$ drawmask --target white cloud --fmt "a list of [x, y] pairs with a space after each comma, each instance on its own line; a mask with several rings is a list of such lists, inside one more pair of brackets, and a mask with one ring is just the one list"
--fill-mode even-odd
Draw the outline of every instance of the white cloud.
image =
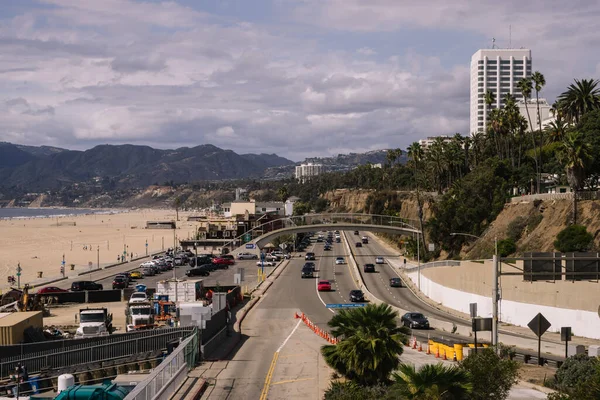
[[363, 47], [356, 50], [357, 53], [362, 55], [369, 56], [377, 54], [378, 53], [374, 50], [368, 47]]

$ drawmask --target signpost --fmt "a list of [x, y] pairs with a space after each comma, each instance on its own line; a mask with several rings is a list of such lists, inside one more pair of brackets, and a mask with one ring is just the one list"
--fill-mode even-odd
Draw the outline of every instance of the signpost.
[[263, 280], [264, 278], [264, 263], [266, 256], [264, 252], [261, 252], [260, 258], [261, 260], [261, 274]]
[[[542, 366], [543, 364], [541, 356], [541, 336], [547, 331], [551, 324], [540, 312], [528, 323], [528, 327], [535, 333], [538, 338], [538, 365]], [[562, 337], [562, 331], [561, 334]]]
[[22, 268], [20, 267], [20, 263], [18, 263], [18, 265], [16, 269], [17, 283], [18, 288], [20, 289], [20, 279]]
[[251, 243], [249, 243], [245, 245], [245, 248], [248, 249], [253, 249], [255, 248], [255, 244]]
[[568, 343], [572, 338], [571, 327], [561, 327], [561, 341], [565, 341], [565, 358], [568, 358]]
[[92, 275], [91, 277], [92, 272], [90, 271], [92, 271], [93, 263], [94, 262], [90, 261], [89, 260], [88, 265], [90, 277], [90, 281], [92, 279]]
[[148, 256], [148, 241], [146, 238], [145, 246], [146, 252], [146, 256]]
[[65, 264], [66, 264], [65, 260], [65, 256], [64, 253], [62, 257], [61, 268], [61, 273], [64, 279], [65, 275]]
[[364, 307], [367, 305], [364, 303], [349, 303], [345, 304], [344, 303], [340, 304], [326, 304], [326, 307], [329, 308], [357, 308]]
[[474, 335], [474, 352], [476, 353], [478, 352], [477, 333], [476, 325], [473, 320], [473, 319], [477, 317], [477, 303], [470, 303], [470, 315], [472, 320], [472, 324]]

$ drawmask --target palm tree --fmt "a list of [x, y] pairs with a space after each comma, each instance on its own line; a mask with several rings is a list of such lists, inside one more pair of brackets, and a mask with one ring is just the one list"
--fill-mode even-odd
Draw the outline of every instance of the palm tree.
[[289, 194], [287, 186], [284, 185], [279, 188], [277, 194], [280, 201], [284, 202], [289, 198]]
[[533, 84], [531, 78], [523, 78], [517, 83], [517, 87], [522, 94], [530, 127], [531, 132], [533, 132], [533, 126], [531, 120], [530, 114], [528, 108], [528, 101], [531, 95], [533, 88]]
[[174, 207], [176, 211], [176, 220], [179, 221], [179, 208], [181, 207], [182, 201], [180, 197], [176, 197], [173, 203]]
[[393, 374], [395, 383], [394, 385], [407, 399], [421, 399], [426, 398], [444, 400], [457, 400], [468, 399], [472, 389], [468, 372], [456, 366], [446, 366], [439, 363], [437, 364], [425, 364], [417, 371], [414, 365], [401, 364], [397, 372]]
[[[486, 108], [485, 113], [489, 113], [493, 103], [495, 103], [496, 99], [495, 93], [490, 90], [487, 90], [484, 96], [484, 101], [486, 105]], [[487, 126], [485, 126], [485, 129], [487, 129]]]
[[383, 382], [387, 382], [391, 373], [400, 364], [399, 357], [403, 351], [403, 345], [407, 340], [406, 333], [407, 329], [403, 327], [398, 327], [396, 322], [397, 314], [389, 305], [385, 304], [376, 305], [370, 304], [365, 307], [347, 310], [343, 309], [328, 322], [332, 335], [342, 339], [337, 345], [325, 345], [320, 349], [328, 365], [347, 378], [363, 385], [371, 385]]
[[421, 237], [424, 244], [425, 240], [423, 226], [423, 216], [422, 205], [420, 197], [419, 188], [419, 178], [418, 173], [420, 165], [423, 160], [425, 156], [424, 150], [418, 142], [414, 142], [407, 148], [407, 153], [413, 165], [414, 169], [414, 175], [416, 191], [418, 210], [419, 224], [419, 228], [421, 232]]
[[558, 114], [556, 120], [548, 123], [544, 129], [546, 136], [548, 140], [548, 143], [552, 143], [561, 142], [565, 136], [567, 128], [567, 124], [560, 118], [560, 114]]
[[570, 131], [563, 139], [559, 153], [559, 158], [565, 168], [569, 184], [573, 190], [572, 221], [573, 225], [577, 223], [577, 192], [582, 189], [585, 177], [585, 169], [591, 158], [591, 147], [589, 143], [585, 142], [582, 134], [577, 131]]
[[575, 79], [575, 83], [570, 85], [558, 98], [558, 108], [569, 124], [578, 124], [582, 115], [589, 111], [600, 108], [600, 88], [597, 88], [599, 81], [592, 79], [585, 79], [579, 80]]
[[[537, 124], [539, 132], [539, 149], [538, 153], [539, 161], [539, 169], [538, 174], [540, 174], [538, 181], [538, 183], [541, 179], [541, 174], [543, 170], [543, 161], [542, 154], [543, 138], [542, 123], [540, 110], [539, 97], [539, 93], [545, 85], [546, 83], [544, 75], [538, 71], [535, 71], [532, 75], [531, 79], [535, 85], [536, 95], [537, 117]], [[538, 192], [540, 191], [540, 187], [538, 187]]]

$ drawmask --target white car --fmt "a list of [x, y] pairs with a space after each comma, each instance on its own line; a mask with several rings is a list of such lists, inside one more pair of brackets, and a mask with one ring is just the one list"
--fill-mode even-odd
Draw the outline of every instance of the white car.
[[134, 292], [131, 296], [129, 300], [129, 303], [143, 303], [148, 301], [148, 299], [146, 293], [142, 292]]
[[343, 257], [337, 257], [335, 261], [336, 266], [337, 265], [340, 265], [345, 264], [345, 261]]
[[384, 262], [385, 262], [383, 257], [379, 256], [378, 258], [377, 256], [375, 263], [378, 264], [384, 264]]
[[[265, 259], [264, 263], [264, 266], [275, 266], [276, 264], [276, 262], [274, 261], [266, 261]], [[263, 262], [261, 261], [259, 261], [255, 264], [260, 267], [263, 265]]]

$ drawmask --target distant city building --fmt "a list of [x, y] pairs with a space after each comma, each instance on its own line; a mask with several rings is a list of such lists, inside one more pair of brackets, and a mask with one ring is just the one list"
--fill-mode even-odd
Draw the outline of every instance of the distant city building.
[[[504, 96], [508, 93], [513, 94], [518, 100], [522, 100], [522, 96], [517, 87], [519, 80], [532, 76], [532, 68], [531, 49], [483, 49], [478, 51], [471, 57], [470, 84], [470, 132], [484, 131], [487, 124], [487, 117], [492, 108], [501, 108], [504, 104]], [[485, 102], [485, 95], [488, 90], [495, 94], [495, 101], [489, 110]]]
[[442, 138], [445, 143], [447, 143], [451, 141], [451, 137], [450, 137], [446, 135], [442, 135], [440, 136], [434, 136], [419, 140], [419, 144], [423, 150], [427, 150], [434, 142], [437, 138]]
[[[529, 99], [527, 102], [527, 108], [525, 106], [525, 102], [522, 98], [517, 104], [519, 108], [520, 113], [527, 119], [528, 125], [528, 131], [532, 130], [529, 124], [529, 118], [531, 118], [531, 123], [534, 131], [539, 129], [537, 114], [537, 108], [538, 102], [534, 99]], [[539, 100], [540, 116], [541, 114], [542, 128], [543, 128], [551, 122], [556, 119], [551, 111], [551, 107], [546, 99], [540, 98]], [[527, 113], [527, 109], [529, 111], [529, 117], [528, 117]]]
[[322, 173], [324, 169], [322, 164], [304, 163], [295, 167], [295, 175], [296, 179], [302, 182], [305, 182], [311, 178], [311, 177], [316, 176]]

